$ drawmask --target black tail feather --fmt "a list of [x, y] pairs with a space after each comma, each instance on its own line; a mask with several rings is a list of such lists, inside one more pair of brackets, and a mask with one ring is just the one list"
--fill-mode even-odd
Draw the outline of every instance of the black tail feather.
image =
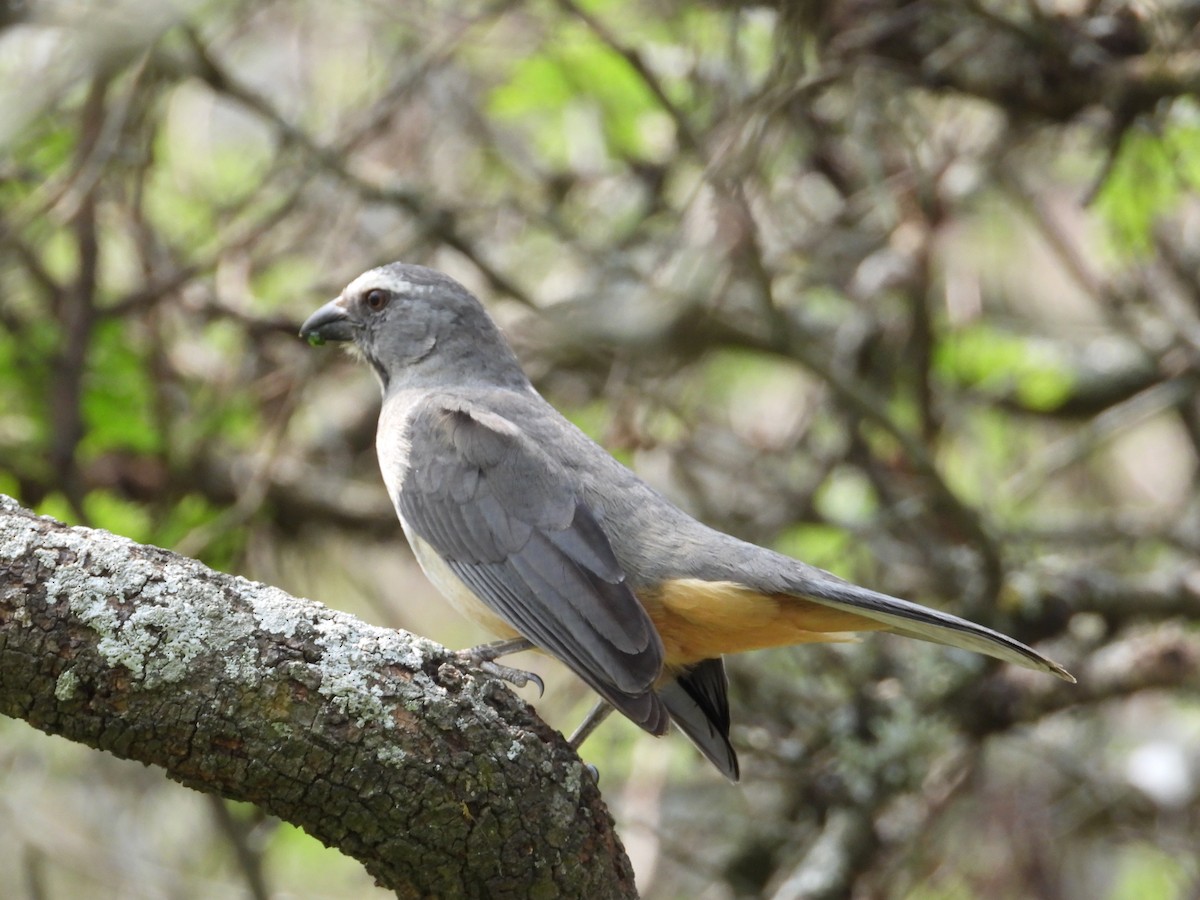
[[674, 681], [659, 689], [658, 693], [672, 719], [707, 759], [732, 781], [738, 781], [740, 774], [737, 755], [729, 740], [730, 716], [727, 689], [728, 683], [722, 658], [704, 660], [687, 670]]

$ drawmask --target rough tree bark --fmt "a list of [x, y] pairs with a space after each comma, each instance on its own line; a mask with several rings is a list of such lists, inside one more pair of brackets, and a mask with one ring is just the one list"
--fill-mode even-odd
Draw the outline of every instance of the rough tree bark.
[[209, 570], [196, 561], [96, 530], [69, 527], [26, 510], [0, 495], [0, 713], [25, 720], [41, 730], [163, 768], [175, 781], [203, 791], [254, 803], [361, 861], [380, 884], [405, 897], [634, 897], [631, 868], [593, 779], [561, 738], [504, 686], [463, 671], [445, 649], [424, 639], [375, 626], [267, 586]]

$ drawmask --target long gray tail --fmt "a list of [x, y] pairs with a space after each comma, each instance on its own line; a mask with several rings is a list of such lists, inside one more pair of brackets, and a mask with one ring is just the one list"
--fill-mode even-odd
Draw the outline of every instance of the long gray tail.
[[832, 608], [866, 617], [885, 625], [890, 632], [917, 639], [973, 651], [1028, 668], [1048, 673], [1074, 684], [1076, 679], [1061, 666], [1030, 647], [1004, 634], [955, 616], [867, 589], [839, 579], [802, 576], [791, 581], [788, 592]]

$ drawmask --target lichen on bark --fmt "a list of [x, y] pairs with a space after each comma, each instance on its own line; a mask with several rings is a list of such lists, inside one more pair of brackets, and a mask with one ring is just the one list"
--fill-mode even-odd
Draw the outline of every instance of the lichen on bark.
[[378, 881], [401, 896], [526, 897], [633, 897], [632, 871], [592, 778], [562, 739], [505, 686], [461, 668], [457, 659], [429, 640], [378, 627], [271, 587], [208, 569], [196, 561], [100, 531], [70, 527], [26, 511], [10, 498], [0, 497], [0, 713], [25, 720], [42, 730], [159, 767], [185, 786], [255, 803], [360, 860]]

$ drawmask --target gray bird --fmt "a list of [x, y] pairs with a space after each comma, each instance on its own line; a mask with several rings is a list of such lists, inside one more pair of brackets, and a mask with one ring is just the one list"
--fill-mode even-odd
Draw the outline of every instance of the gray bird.
[[377, 430], [377, 454], [385, 483], [413, 552], [428, 578], [458, 610], [503, 640], [475, 655], [484, 661], [532, 645], [558, 658], [619, 712], [653, 735], [663, 735], [673, 720], [724, 776], [737, 781], [739, 761], [729, 739], [730, 718], [723, 655], [757, 648], [846, 639], [846, 632], [879, 630], [969, 650], [1075, 681], [1062, 667], [1010, 637], [963, 619], [851, 584], [823, 570], [714, 530], [686, 514], [627, 469], [538, 395], [498, 328], [475, 297], [447, 275], [423, 267], [395, 262], [361, 275], [305, 322], [299, 334], [311, 343], [352, 342], [380, 380], [384, 399]]

